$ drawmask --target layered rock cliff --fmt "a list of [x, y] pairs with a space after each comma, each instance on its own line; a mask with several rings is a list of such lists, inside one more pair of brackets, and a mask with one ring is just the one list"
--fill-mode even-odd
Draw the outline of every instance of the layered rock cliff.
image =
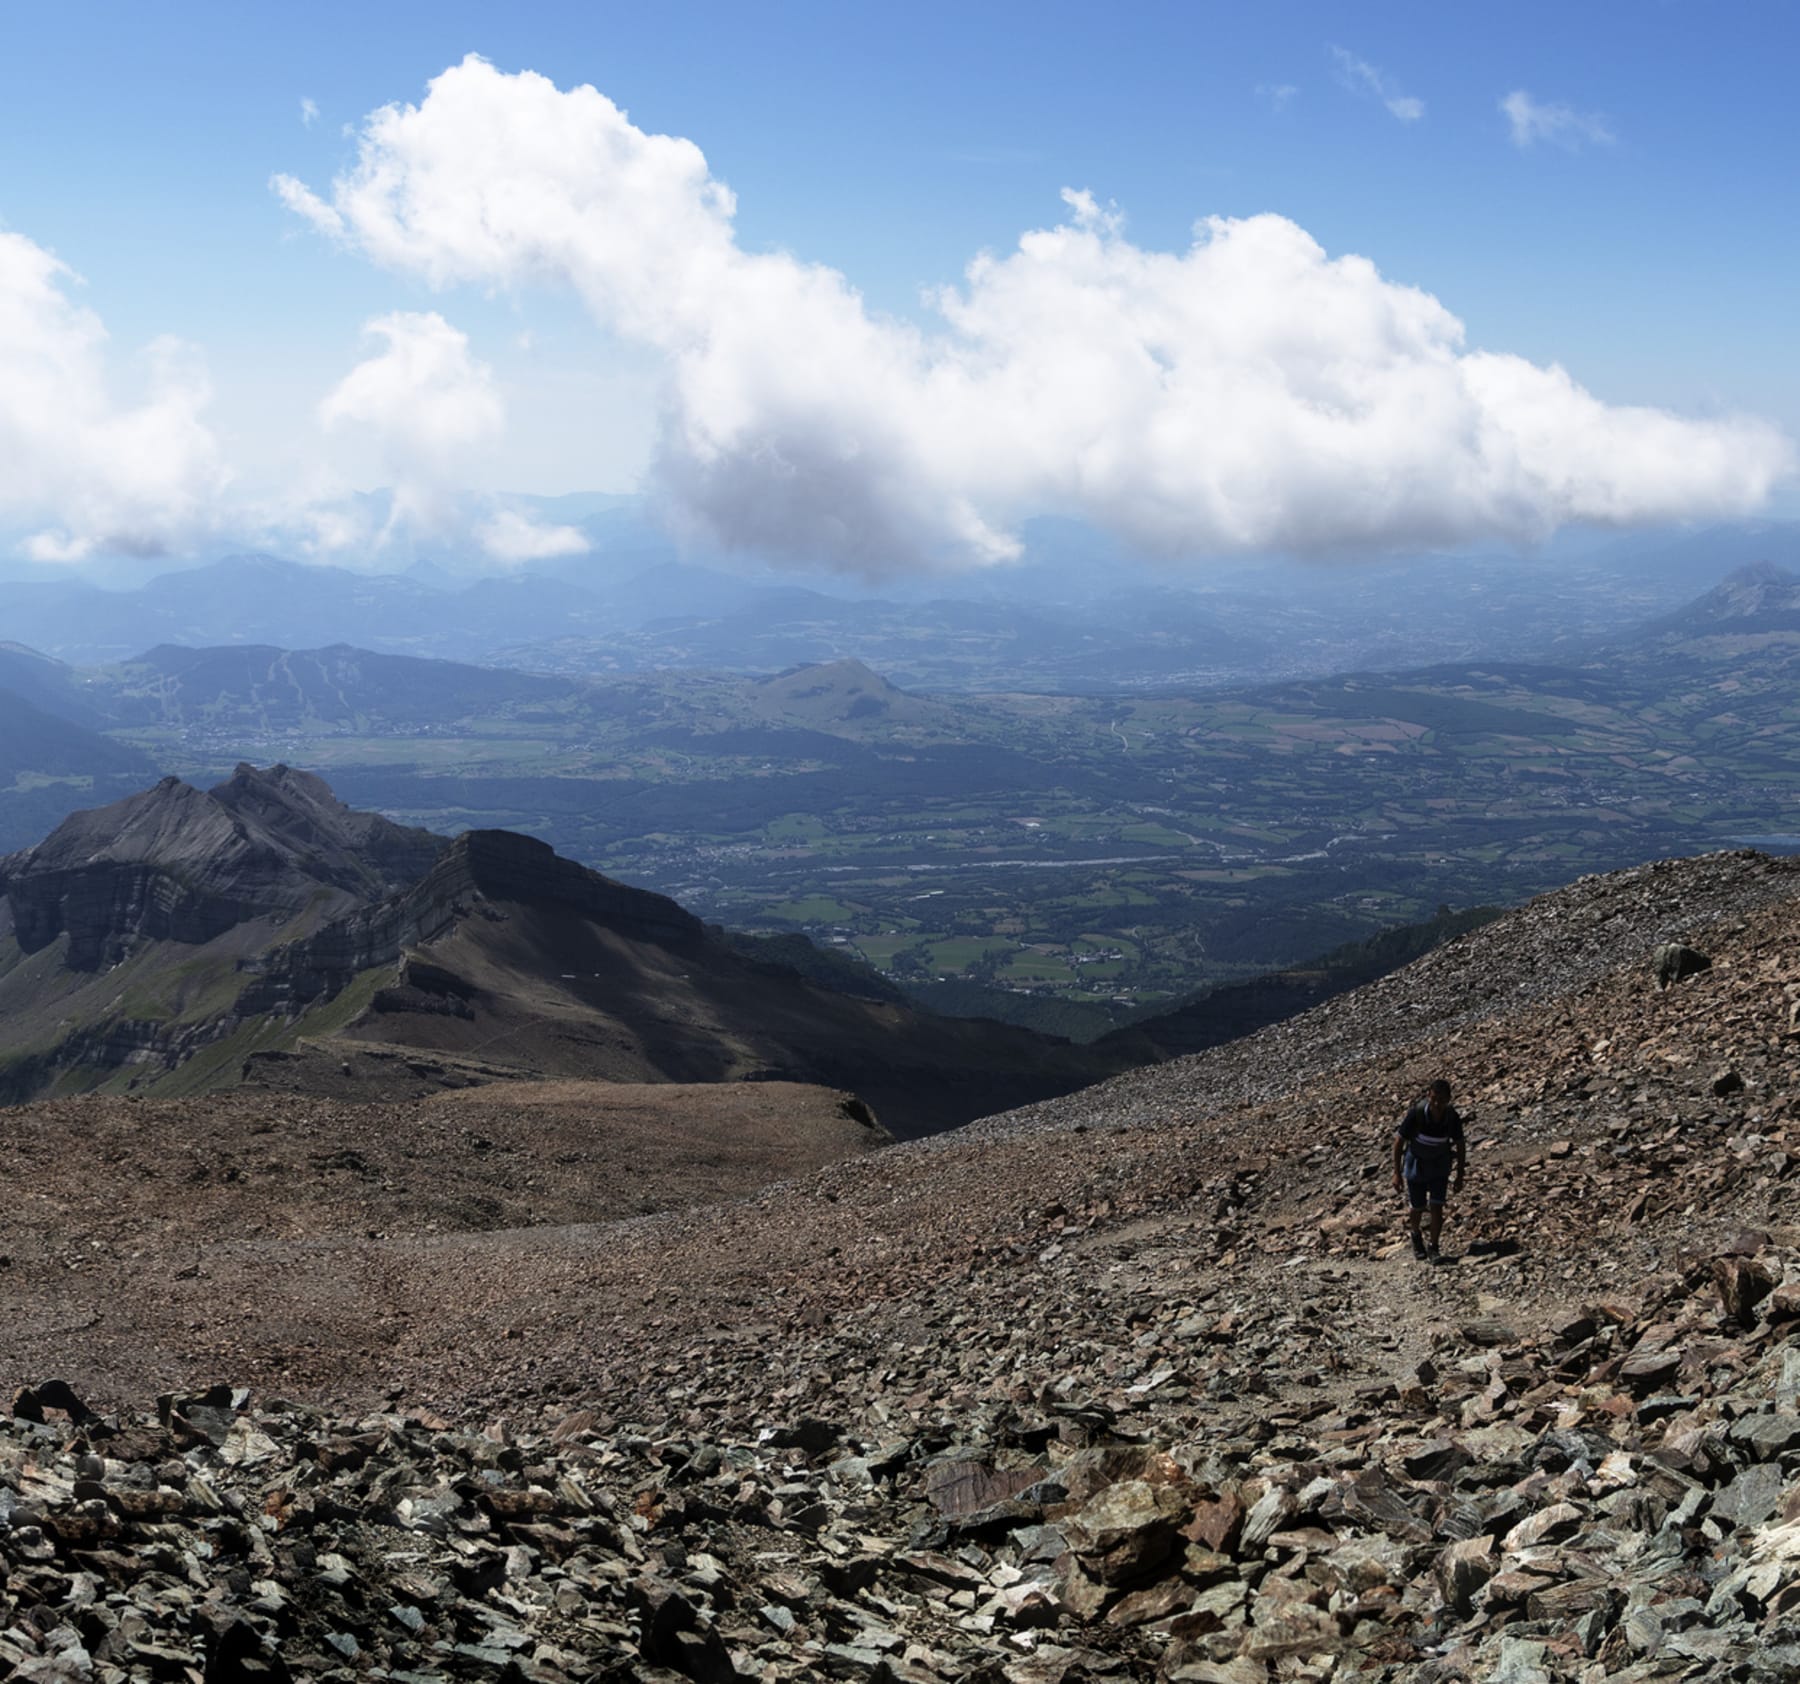
[[28, 955], [67, 935], [65, 962], [72, 970], [95, 971], [110, 967], [146, 943], [164, 941], [201, 945], [252, 919], [327, 918], [375, 895], [388, 895], [423, 876], [446, 845], [442, 838], [344, 807], [320, 778], [279, 765], [264, 772], [241, 764], [230, 780], [205, 793], [171, 777], [122, 801], [70, 816], [44, 842], [0, 861], [0, 890], [11, 903], [14, 939]]

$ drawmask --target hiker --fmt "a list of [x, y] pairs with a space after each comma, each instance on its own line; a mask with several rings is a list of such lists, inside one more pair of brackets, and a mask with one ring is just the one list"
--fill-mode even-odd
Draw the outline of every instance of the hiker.
[[[1411, 1105], [1395, 1131], [1393, 1150], [1393, 1186], [1398, 1193], [1405, 1186], [1409, 1204], [1409, 1222], [1413, 1254], [1417, 1259], [1440, 1259], [1439, 1244], [1454, 1158], [1454, 1191], [1461, 1192], [1467, 1163], [1463, 1120], [1452, 1104], [1450, 1083], [1442, 1078], [1433, 1081], [1425, 1098]], [[1421, 1233], [1421, 1217], [1429, 1211], [1428, 1238]]]

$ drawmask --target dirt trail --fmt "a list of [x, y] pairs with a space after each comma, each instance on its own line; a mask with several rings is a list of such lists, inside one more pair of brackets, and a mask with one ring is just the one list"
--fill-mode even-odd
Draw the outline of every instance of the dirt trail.
[[[1398, 1210], [1390, 1239], [1375, 1239], [1373, 1252], [1319, 1256], [1302, 1249], [1262, 1255], [1259, 1268], [1233, 1270], [1218, 1283], [1226, 1295], [1242, 1302], [1245, 1315], [1265, 1328], [1298, 1318], [1311, 1328], [1311, 1366], [1320, 1371], [1317, 1399], [1339, 1405], [1385, 1382], [1404, 1389], [1428, 1359], [1440, 1362], [1462, 1326], [1485, 1319], [1529, 1329], [1542, 1320], [1546, 1308], [1519, 1290], [1518, 1274], [1523, 1252], [1457, 1254], [1454, 1223], [1446, 1229], [1446, 1262], [1422, 1265], [1411, 1256]], [[1085, 1236], [1069, 1248], [1091, 1266], [1101, 1295], [1116, 1298], [1125, 1286], [1131, 1296], [1178, 1303], [1195, 1295], [1195, 1260], [1216, 1226], [1208, 1218], [1190, 1211], [1141, 1217]]]

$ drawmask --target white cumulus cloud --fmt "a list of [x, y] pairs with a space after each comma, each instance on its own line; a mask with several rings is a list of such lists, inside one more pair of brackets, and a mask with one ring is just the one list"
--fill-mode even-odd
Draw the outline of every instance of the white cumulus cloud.
[[1183, 251], [1148, 250], [1128, 239], [1117, 211], [1070, 191], [1064, 218], [970, 264], [961, 282], [931, 296], [928, 328], [874, 313], [839, 271], [736, 242], [733, 197], [689, 140], [645, 133], [592, 86], [563, 90], [536, 73], [506, 74], [473, 56], [436, 78], [420, 105], [384, 107], [364, 123], [355, 164], [324, 194], [278, 177], [281, 198], [326, 235], [435, 286], [572, 287], [604, 330], [657, 352], [667, 376], [657, 471], [676, 508], [693, 526], [729, 543], [875, 572], [906, 566], [994, 562], [1018, 554], [1017, 523], [1037, 512], [1076, 515], [1169, 554], [1277, 547], [1308, 551], [1541, 536], [1567, 520], [1629, 522], [1749, 511], [1793, 465], [1790, 444], [1766, 423], [1606, 405], [1559, 368], [1466, 346], [1462, 323], [1432, 295], [1386, 278], [1366, 257], [1332, 255], [1280, 215], [1204, 219]]
[[364, 429], [393, 486], [393, 520], [427, 533], [441, 531], [450, 520], [478, 452], [498, 441], [504, 430], [506, 412], [488, 367], [471, 355], [467, 336], [435, 312], [396, 312], [367, 322], [364, 333], [382, 347], [350, 371], [319, 405], [319, 420], [327, 430]]
[[1377, 99], [1397, 119], [1408, 124], [1424, 117], [1425, 107], [1423, 100], [1403, 93], [1388, 75], [1367, 61], [1341, 47], [1333, 46], [1331, 50], [1340, 83], [1353, 92]]
[[1574, 151], [1585, 144], [1614, 145], [1616, 136], [1608, 120], [1598, 114], [1581, 112], [1561, 103], [1548, 104], [1537, 102], [1526, 90], [1520, 89], [1507, 94], [1499, 103], [1499, 108], [1508, 120], [1511, 140], [1515, 146], [1526, 150], [1542, 140]]
[[211, 388], [194, 352], [172, 339], [156, 340], [140, 359], [144, 394], [137, 403], [119, 403], [108, 382], [107, 335], [98, 316], [71, 298], [78, 278], [51, 253], [19, 233], [0, 231], [0, 516], [39, 529], [27, 540], [27, 553], [39, 560], [75, 561], [99, 548], [152, 555], [183, 541], [205, 522], [226, 478], [215, 439], [202, 419]]
[[484, 552], [497, 561], [517, 563], [588, 553], [591, 545], [580, 529], [567, 525], [543, 525], [514, 510], [501, 510], [477, 526], [475, 535]]

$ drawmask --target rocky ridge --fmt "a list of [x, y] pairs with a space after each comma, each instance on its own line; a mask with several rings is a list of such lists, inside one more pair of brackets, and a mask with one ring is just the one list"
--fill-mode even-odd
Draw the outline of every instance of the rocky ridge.
[[455, 992], [454, 979], [408, 951], [439, 939], [481, 902], [550, 902], [562, 916], [598, 921], [627, 939], [680, 949], [700, 946], [705, 926], [669, 898], [617, 882], [563, 858], [538, 839], [507, 831], [475, 830], [449, 841], [428, 874], [398, 893], [332, 921], [313, 934], [279, 945], [246, 966], [262, 979], [239, 1001], [239, 1016], [284, 1010], [291, 1012], [341, 991], [360, 973], [379, 966], [401, 966], [395, 985], [425, 996]]
[[405, 889], [430, 871], [446, 840], [344, 807], [318, 777], [280, 765], [263, 771], [241, 764], [231, 778], [204, 793], [173, 778], [110, 805], [72, 815], [38, 845], [0, 859], [0, 1010], [9, 1040], [0, 1059], [0, 1100], [15, 1101], [57, 1088], [96, 1082], [118, 1069], [173, 1069], [267, 1009], [240, 973], [258, 954]]
[[[1624, 966], [1636, 985], [1655, 948], [1707, 928], [1741, 932], [1745, 917], [1784, 904], [1800, 893], [1800, 860], [1744, 849], [1686, 859], [1656, 861], [1613, 873], [1587, 876], [1516, 908], [1471, 934], [1453, 939], [1401, 969], [1247, 1037], [1180, 1061], [1180, 1089], [1207, 1091], [1209, 1105], [1252, 1104], [1293, 1092], [1352, 1063], [1420, 1044], [1435, 1044], [1449, 1069], [1464, 1033], [1554, 1000], [1576, 996]], [[1097, 1105], [1113, 1120], [1133, 1120], [1163, 1099], [1171, 1079], [1153, 1068], [1130, 1073], [1077, 1095], [984, 1120], [975, 1126], [990, 1134], [1033, 1128], [1066, 1128], [1090, 1121]]]
[[[29, 1677], [436, 1677], [572, 1679], [1168, 1680], [1782, 1680], [1800, 1664], [1800, 1233], [1793, 1224], [1796, 878], [1785, 864], [1737, 854], [1577, 884], [1373, 989], [1334, 1001], [1310, 1066], [1287, 1028], [941, 1139], [881, 1152], [733, 1204], [628, 1223], [338, 1247], [327, 1302], [302, 1294], [303, 1258], [282, 1264], [223, 1236], [179, 1305], [189, 1371], [242, 1374], [253, 1394], [172, 1392], [156, 1415], [90, 1418], [78, 1395], [42, 1385], [20, 1399], [0, 1456], [0, 1551], [14, 1570], [1, 1658]], [[1472, 1119], [1471, 1188], [1454, 1212], [1448, 1267], [1412, 1264], [1385, 1184], [1388, 1129], [1398, 1105], [1447, 1068]], [[113, 1411], [131, 1369], [100, 1329], [61, 1348], [111, 1356], [77, 1374], [77, 1392]], [[1712, 969], [1658, 991], [1650, 941], [1679, 932], [1710, 953]], [[381, 1347], [357, 1362], [350, 1254], [380, 1280]], [[20, 1258], [11, 1274], [23, 1305], [57, 1260]], [[99, 1262], [93, 1291], [129, 1295], [130, 1270]], [[304, 1316], [333, 1342], [307, 1356], [290, 1334]], [[54, 1348], [11, 1333], [11, 1369]]]

